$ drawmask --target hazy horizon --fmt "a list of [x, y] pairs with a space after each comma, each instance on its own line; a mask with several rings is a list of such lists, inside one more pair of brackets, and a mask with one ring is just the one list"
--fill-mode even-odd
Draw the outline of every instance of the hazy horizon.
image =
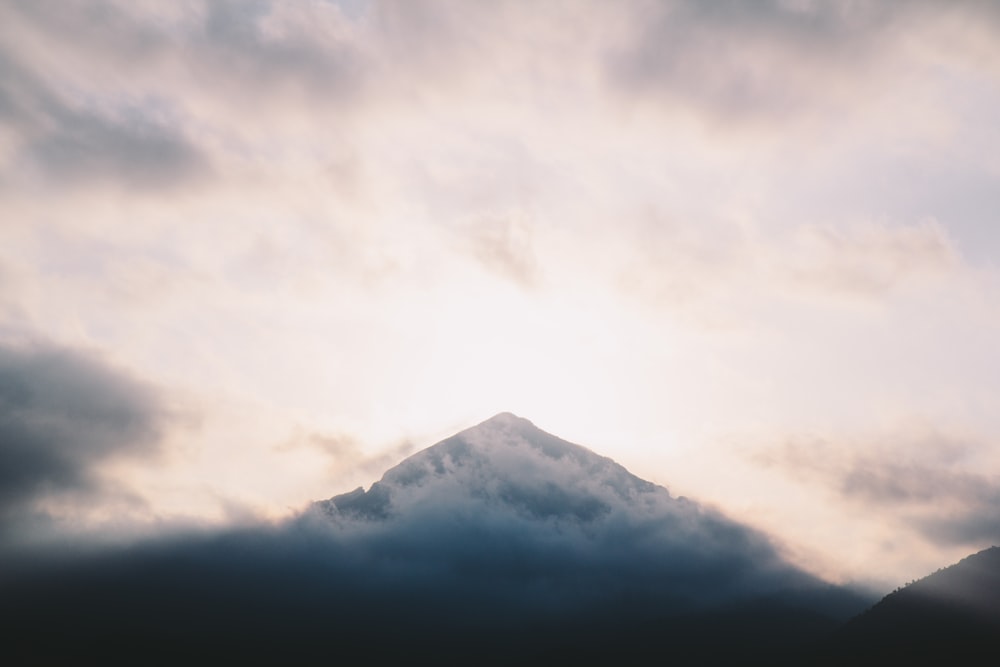
[[347, 0], [128, 2], [117, 0], [8, 0], [0, 4], [0, 549], [89, 535], [152, 535], [186, 525], [209, 530], [293, 516], [310, 502], [369, 485], [405, 457], [503, 410], [519, 414], [543, 430], [612, 458], [635, 474], [771, 535], [792, 562], [823, 578], [894, 587], [1000, 541], [1000, 224], [1000, 6], [986, 1], [881, 3], [829, 0], [563, 2]]

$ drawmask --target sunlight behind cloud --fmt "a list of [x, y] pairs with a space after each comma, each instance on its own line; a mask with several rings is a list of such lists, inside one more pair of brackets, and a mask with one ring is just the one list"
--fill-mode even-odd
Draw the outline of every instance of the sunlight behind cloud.
[[[986, 3], [763, 2], [706, 4], [701, 2], [457, 3], [414, 1], [139, 3], [133, 2], [7, 2], [0, 11], [0, 343], [16, 339], [96, 353], [184, 405], [186, 418], [163, 433], [161, 462], [109, 461], [99, 472], [127, 493], [137, 496], [135, 514], [223, 521], [244, 511], [273, 516], [377, 477], [380, 465], [505, 409], [615, 458], [642, 476], [764, 524], [793, 546], [830, 553], [831, 573], [851, 552], [885, 556], [886, 567], [920, 568], [948, 550], [937, 532], [897, 521], [890, 507], [865, 518], [841, 495], [829, 493], [832, 473], [798, 485], [791, 466], [757, 469], [745, 443], [893, 441], [887, 422], [922, 419], [990, 449], [1000, 431], [998, 278], [1000, 139], [997, 129], [1000, 15]], [[816, 531], [814, 511], [833, 527]]]

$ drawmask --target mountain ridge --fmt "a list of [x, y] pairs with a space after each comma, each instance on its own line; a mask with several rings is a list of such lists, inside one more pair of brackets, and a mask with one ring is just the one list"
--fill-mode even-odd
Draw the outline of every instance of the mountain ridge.
[[0, 599], [0, 621], [14, 640], [10, 651], [23, 664], [79, 662], [81, 656], [99, 664], [133, 664], [146, 646], [159, 647], [159, 663], [326, 664], [332, 651], [379, 665], [417, 658], [441, 664], [549, 664], [568, 660], [581, 664], [643, 664], [655, 653], [698, 664], [778, 664], [870, 603], [855, 591], [828, 584], [786, 562], [767, 535], [636, 476], [611, 459], [557, 437], [510, 413], [502, 413], [407, 457], [370, 486], [317, 502], [295, 519], [277, 524], [243, 526], [213, 534], [182, 535], [147, 541], [91, 557], [36, 565], [29, 575], [8, 583]]
[[966, 660], [972, 662], [994, 650], [996, 639], [1000, 634], [1000, 547], [992, 546], [897, 589], [845, 624], [826, 644], [822, 652], [830, 665], [849, 661], [853, 664], [872, 664], [903, 660], [923, 664]]
[[[524, 490], [526, 477], [545, 486], [552, 495], [547, 509], [541, 497], [532, 506], [539, 514], [557, 516], [563, 508], [586, 521], [609, 509], [606, 504], [591, 495], [589, 502], [573, 505], [572, 499], [540, 477], [548, 473], [553, 478], [559, 473], [565, 474], [568, 461], [576, 468], [573, 483], [586, 485], [586, 478], [599, 478], [601, 483], [624, 500], [655, 492], [670, 497], [668, 489], [637, 477], [612, 459], [543, 431], [528, 420], [508, 412], [501, 413], [413, 454], [388, 470], [366, 490], [362, 487], [315, 503], [316, 508], [332, 516], [345, 515], [355, 518], [388, 519], [392, 495], [422, 496], [427, 494], [407, 493], [448, 477], [455, 479], [478, 495], [496, 495], [515, 504]], [[551, 464], [559, 464], [559, 471]]]
[[[552, 571], [575, 572], [574, 577], [609, 580], [651, 605], [659, 604], [665, 610], [677, 608], [707, 610], [775, 596], [844, 620], [861, 609], [850, 595], [834, 603], [830, 585], [785, 561], [769, 536], [685, 497], [673, 497], [665, 487], [643, 480], [610, 458], [544, 431], [528, 420], [505, 411], [415, 453], [386, 471], [367, 491], [362, 487], [312, 504], [310, 515], [321, 516], [343, 531], [357, 530], [393, 542], [418, 526], [462, 543], [469, 534], [485, 540], [506, 540], [505, 549], [546, 572], [550, 583], [561, 580]], [[564, 563], [547, 562], [555, 552], [563, 553]], [[441, 560], [450, 563], [452, 555], [442, 551]], [[575, 593], [564, 591], [566, 598], [580, 601]], [[398, 549], [423, 549], [411, 543]], [[482, 553], [475, 557], [489, 560], [491, 555]]]

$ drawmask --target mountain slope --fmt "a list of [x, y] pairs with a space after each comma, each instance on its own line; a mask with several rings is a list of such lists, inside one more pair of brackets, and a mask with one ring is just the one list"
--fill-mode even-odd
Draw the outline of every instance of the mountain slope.
[[636, 477], [614, 461], [544, 432], [525, 419], [504, 413], [417, 453], [391, 469], [365, 493], [361, 488], [314, 505], [343, 531], [398, 540], [414, 553], [421, 553], [420, 540], [409, 540], [413, 533], [438, 535], [440, 563], [449, 563], [456, 552], [471, 557], [478, 547], [465, 541], [485, 539], [499, 545], [524, 565], [543, 563], [549, 554], [563, 559], [553, 567], [564, 572], [580, 569], [590, 576], [614, 576], [619, 587], [636, 583], [635, 595], [656, 591], [660, 606], [670, 597], [692, 609], [744, 598], [817, 585], [816, 580], [784, 563], [767, 537], [684, 498], [673, 498], [667, 489]]
[[636, 502], [648, 505], [669, 498], [666, 490], [636, 477], [610, 459], [541, 431], [528, 421], [508, 413], [501, 414], [415, 454], [390, 470], [366, 493], [360, 489], [333, 498], [318, 505], [332, 515], [342, 514], [356, 518], [387, 518], [390, 512], [404, 513], [431, 503], [473, 499], [506, 504], [516, 512], [537, 519], [576, 519], [587, 523], [627, 503]]
[[360, 488], [315, 504], [313, 512], [329, 519], [342, 533], [356, 535], [373, 563], [404, 553], [411, 563], [434, 563], [439, 591], [453, 588], [476, 592], [464, 597], [463, 621], [477, 618], [483, 602], [488, 600], [490, 622], [497, 621], [496, 605], [510, 604], [510, 614], [523, 618], [545, 616], [575, 623], [578, 619], [616, 618], [619, 625], [658, 626], [656, 633], [694, 645], [699, 633], [724, 627], [731, 635], [742, 624], [743, 643], [756, 645], [774, 641], [771, 632], [789, 643], [815, 635], [863, 608], [866, 598], [828, 585], [786, 563], [765, 535], [636, 476], [608, 458], [544, 432], [525, 419], [504, 413], [417, 453], [385, 473], [367, 492]]
[[871, 664], [905, 660], [918, 663], [968, 661], [973, 662], [995, 651], [996, 642], [1000, 634], [1000, 548], [992, 547], [964, 559], [960, 562], [912, 583], [888, 595], [863, 614], [851, 620], [825, 649], [831, 664], [849, 660], [854, 664]]
[[774, 663], [791, 649], [822, 634], [868, 603], [848, 591], [829, 586], [785, 562], [766, 536], [637, 477], [609, 459], [540, 431], [526, 420], [503, 414], [417, 453], [385, 473], [373, 486], [319, 502], [300, 517], [282, 524], [249, 526], [216, 534], [175, 535], [101, 553], [50, 555], [0, 567], [0, 625], [8, 633], [1, 657], [8, 664], [230, 664], [324, 664], [349, 659], [384, 665], [415, 660], [437, 664], [645, 664], [650, 656], [707, 664]]

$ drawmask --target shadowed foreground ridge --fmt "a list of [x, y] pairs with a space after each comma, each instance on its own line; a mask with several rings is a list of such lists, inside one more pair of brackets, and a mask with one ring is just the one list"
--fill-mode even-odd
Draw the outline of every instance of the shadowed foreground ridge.
[[829, 664], [844, 664], [845, 660], [853, 664], [892, 664], [895, 660], [918, 664], [954, 664], [956, 660], [963, 664], [978, 664], [986, 656], [994, 656], [1000, 634], [1000, 548], [992, 547], [964, 559], [956, 564], [938, 571], [888, 595], [867, 611], [849, 622], [828, 645], [826, 655]]
[[540, 664], [568, 660], [581, 664], [645, 664], [650, 656], [722, 664], [734, 659], [770, 664], [819, 639], [867, 603], [855, 593], [826, 584], [786, 563], [762, 534], [637, 477], [612, 460], [541, 431], [526, 420], [504, 413], [409, 457], [371, 486], [316, 503], [295, 521], [207, 535], [172, 537], [75, 558], [72, 554], [14, 562], [0, 578], [0, 618], [11, 639], [6, 650], [19, 664], [95, 660], [108, 664], [244, 663], [267, 664], [323, 664], [347, 658], [378, 664], [418, 659], [450, 664]]

